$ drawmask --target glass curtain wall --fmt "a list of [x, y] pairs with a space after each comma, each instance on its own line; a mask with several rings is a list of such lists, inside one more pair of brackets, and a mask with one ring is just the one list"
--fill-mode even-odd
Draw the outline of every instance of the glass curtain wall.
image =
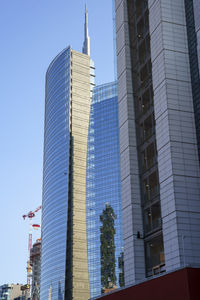
[[[200, 0], [191, 1], [189, 0], [185, 0], [185, 9], [187, 25], [188, 47], [189, 51], [190, 67], [191, 79], [193, 99], [194, 106], [195, 120], [196, 126], [197, 138], [199, 157], [200, 162], [200, 72], [199, 68], [200, 64], [200, 61], [198, 61], [198, 56], [200, 60]], [[196, 24], [196, 29], [195, 27]]]
[[[101, 294], [112, 290], [123, 285], [123, 250], [122, 233], [121, 210], [120, 166], [119, 143], [118, 114], [117, 83], [115, 82], [95, 87], [94, 89], [91, 108], [88, 143], [87, 174], [87, 232], [88, 258], [90, 289], [91, 298]], [[110, 266], [109, 270], [106, 269], [106, 260]]]
[[70, 137], [69, 133], [70, 87], [70, 48], [67, 48], [58, 55], [49, 66], [46, 76], [45, 122], [44, 143], [43, 189], [43, 197], [42, 228], [42, 245], [41, 280], [40, 299], [45, 300], [49, 299], [53, 300], [64, 299], [65, 271], [66, 260], [67, 220], [68, 201], [69, 151]]

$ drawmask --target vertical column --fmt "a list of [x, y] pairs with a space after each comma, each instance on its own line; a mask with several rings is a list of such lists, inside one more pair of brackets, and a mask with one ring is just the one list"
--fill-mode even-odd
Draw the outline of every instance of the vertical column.
[[143, 232], [143, 227], [141, 205], [141, 200], [137, 148], [135, 121], [134, 100], [132, 84], [131, 64], [128, 20], [127, 7], [127, 0], [115, 0], [116, 18], [117, 50], [118, 85], [119, 120], [120, 134], [120, 146], [121, 168], [122, 198], [123, 233], [124, 241], [124, 255], [125, 277], [125, 285], [132, 284], [139, 280], [143, 279], [145, 275], [144, 243], [142, 239], [137, 239], [137, 231]]
[[72, 227], [73, 236], [72, 271], [73, 276], [72, 281], [73, 288], [72, 297], [75, 300], [85, 300], [89, 299], [89, 280], [88, 271], [87, 250], [86, 227], [86, 172], [87, 150], [88, 128], [89, 124], [90, 104], [90, 59], [88, 55], [79, 53], [73, 50], [72, 55], [71, 82], [72, 90], [71, 88], [72, 106], [72, 128], [73, 150], [73, 163], [72, 204], [73, 208]]
[[200, 177], [195, 126], [188, 51], [184, 0], [148, 0], [151, 43], [152, 72], [153, 78], [154, 101], [156, 125], [156, 133], [158, 156], [161, 207], [163, 223], [163, 234], [165, 253], [166, 270], [169, 271], [188, 264], [196, 266], [200, 265]]

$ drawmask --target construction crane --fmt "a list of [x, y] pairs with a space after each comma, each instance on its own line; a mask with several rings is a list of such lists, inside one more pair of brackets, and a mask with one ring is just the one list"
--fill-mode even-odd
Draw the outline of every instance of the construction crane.
[[30, 289], [30, 281], [31, 273], [30, 256], [30, 251], [32, 247], [32, 228], [38, 227], [39, 225], [34, 224], [33, 226], [32, 221], [32, 220], [35, 216], [36, 212], [38, 212], [42, 207], [43, 206], [38, 206], [34, 211], [30, 211], [29, 213], [22, 216], [24, 220], [27, 218], [29, 219], [29, 231], [28, 248], [28, 253], [27, 270], [27, 288]]

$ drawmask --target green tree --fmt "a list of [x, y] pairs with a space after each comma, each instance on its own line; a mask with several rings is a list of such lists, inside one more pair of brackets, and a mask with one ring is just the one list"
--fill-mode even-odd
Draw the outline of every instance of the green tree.
[[104, 290], [107, 289], [114, 287], [116, 284], [115, 258], [115, 244], [114, 239], [115, 231], [114, 222], [116, 218], [116, 216], [112, 207], [108, 204], [107, 203], [105, 208], [100, 216], [100, 220], [102, 224], [100, 228], [101, 235], [100, 236], [100, 240], [101, 244], [100, 248], [101, 258], [101, 277], [102, 293], [104, 293]]

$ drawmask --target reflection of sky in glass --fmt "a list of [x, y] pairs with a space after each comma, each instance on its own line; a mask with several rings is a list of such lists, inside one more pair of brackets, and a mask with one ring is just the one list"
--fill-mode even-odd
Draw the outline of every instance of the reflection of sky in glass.
[[200, 0], [195, 0], [193, 1], [194, 9], [195, 24], [197, 35], [197, 46], [198, 58], [199, 70], [200, 68]]
[[200, 30], [200, 0], [194, 0], [193, 2], [194, 10], [195, 24], [196, 30]]
[[193, 0], [195, 1], [186, 0], [185, 3], [186, 18], [187, 24], [188, 46], [190, 62], [190, 69], [192, 89], [194, 108], [196, 128], [199, 157], [200, 159], [200, 117], [199, 119], [200, 111], [200, 78], [199, 76], [200, 72], [199, 67], [200, 69], [200, 0]]
[[[199, 73], [199, 77], [200, 75], [200, 0], [194, 0], [194, 9], [195, 23], [197, 38], [197, 53], [198, 59]], [[196, 126], [198, 138], [197, 137], [198, 141], [199, 157], [200, 159], [200, 116], [199, 118], [200, 114], [200, 87], [199, 89], [199, 93], [197, 97], [198, 98], [196, 108], [197, 106], [196, 116], [197, 114], [196, 118], [197, 126]], [[199, 80], [199, 84], [200, 86], [200, 82]]]
[[68, 171], [69, 149], [69, 98], [70, 76], [70, 48], [67, 48], [56, 57], [51, 64], [47, 72], [46, 81], [45, 121], [44, 150], [43, 191], [42, 231], [42, 253], [41, 276], [41, 281], [40, 300], [47, 300], [50, 294], [53, 300], [63, 300], [64, 288], [66, 253], [66, 237], [68, 190]]
[[120, 164], [119, 143], [118, 120], [118, 110], [117, 87], [116, 82], [95, 87], [91, 108], [89, 133], [88, 142], [87, 180], [87, 228], [88, 250], [88, 258], [90, 285], [91, 298], [101, 294], [101, 275], [100, 252], [100, 229], [101, 223], [99, 217], [101, 215], [106, 203], [112, 206], [117, 217], [115, 221], [116, 234], [115, 235], [116, 257], [116, 264], [117, 286], [119, 286], [118, 281], [119, 277], [118, 262], [118, 258], [122, 250], [123, 245], [122, 241], [121, 222], [121, 200], [120, 177]]

